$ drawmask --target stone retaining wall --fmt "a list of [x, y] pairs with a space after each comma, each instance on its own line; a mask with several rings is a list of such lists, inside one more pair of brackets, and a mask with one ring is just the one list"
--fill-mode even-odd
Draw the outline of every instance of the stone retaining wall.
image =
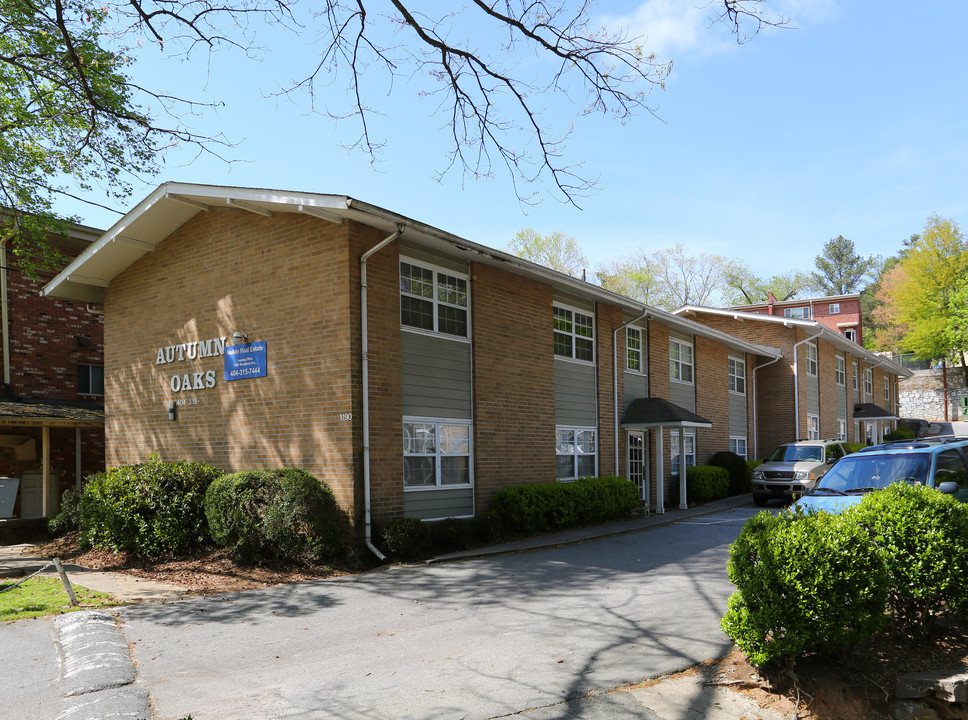
[[[918, 418], [933, 422], [945, 422], [944, 404], [943, 373], [941, 369], [917, 370], [912, 377], [899, 382], [900, 416], [906, 418]], [[947, 368], [948, 421], [961, 421], [961, 398], [968, 396], [968, 390], [964, 383], [963, 374], [960, 368]]]

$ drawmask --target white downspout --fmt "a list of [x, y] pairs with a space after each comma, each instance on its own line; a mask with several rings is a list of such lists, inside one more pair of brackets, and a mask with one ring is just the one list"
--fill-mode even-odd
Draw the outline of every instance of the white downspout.
[[757, 379], [756, 374], [759, 370], [777, 362], [783, 357], [779, 356], [773, 360], [753, 368], [753, 437], [754, 441], [753, 446], [753, 458], [756, 459], [759, 457], [758, 450], [758, 437], [757, 402]]
[[[617, 337], [619, 332], [641, 320], [648, 320], [649, 316], [649, 312], [644, 312], [642, 315], [617, 327], [613, 333], [613, 374], [614, 428], [614, 461], [615, 475], [621, 477], [619, 462], [619, 422], [618, 373]], [[647, 357], [646, 353], [643, 353], [643, 360]]]
[[[793, 347], [794, 364], [793, 368], [794, 372], [794, 398], [795, 420], [795, 431], [794, 440], [800, 440], [799, 433], [799, 386], [798, 363], [798, 347], [803, 344], [815, 339], [823, 333], [819, 331], [814, 335], [806, 338], [802, 341], [795, 343]], [[818, 363], [819, 361], [819, 350], [818, 352]]]
[[402, 235], [402, 227], [398, 226], [398, 230], [362, 255], [360, 260], [361, 274], [361, 322], [362, 344], [362, 404], [363, 414], [362, 423], [363, 445], [364, 524], [365, 545], [383, 562], [387, 558], [372, 542], [370, 474], [369, 395], [368, 366], [368, 325], [367, 302], [367, 260]]

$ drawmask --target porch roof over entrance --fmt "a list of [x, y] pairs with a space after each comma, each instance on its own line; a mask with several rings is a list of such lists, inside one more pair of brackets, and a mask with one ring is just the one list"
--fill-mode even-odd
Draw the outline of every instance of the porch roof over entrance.
[[104, 427], [104, 410], [50, 402], [42, 403], [7, 401], [0, 401], [0, 426], [99, 427]]
[[873, 403], [855, 403], [853, 410], [853, 420], [889, 420], [898, 419], [897, 415]]
[[711, 428], [713, 423], [691, 411], [662, 398], [654, 397], [634, 399], [620, 422], [627, 429], [646, 429], [658, 427], [696, 427]]

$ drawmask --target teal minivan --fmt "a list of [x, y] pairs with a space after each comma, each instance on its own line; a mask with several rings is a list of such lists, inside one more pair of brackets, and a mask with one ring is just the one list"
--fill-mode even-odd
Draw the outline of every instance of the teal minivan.
[[908, 441], [898, 441], [872, 446], [839, 459], [828, 471], [811, 491], [795, 502], [795, 506], [810, 510], [819, 510], [835, 513], [857, 503], [869, 492], [884, 488], [895, 482], [905, 482], [933, 487], [964, 502], [968, 502], [968, 437], [940, 436]]

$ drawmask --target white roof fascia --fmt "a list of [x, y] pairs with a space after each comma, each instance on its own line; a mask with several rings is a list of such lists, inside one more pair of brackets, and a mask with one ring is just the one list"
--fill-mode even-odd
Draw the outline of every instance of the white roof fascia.
[[729, 308], [713, 308], [701, 306], [687, 305], [676, 309], [673, 314], [701, 313], [724, 316], [739, 320], [761, 322], [770, 322], [790, 327], [798, 326], [811, 330], [816, 330], [820, 333], [818, 337], [841, 349], [863, 358], [873, 366], [883, 366], [891, 370], [895, 374], [906, 377], [912, 376], [913, 372], [899, 365], [886, 356], [875, 353], [826, 326], [816, 321], [795, 319], [772, 315], [766, 315], [758, 313], [745, 313]]

